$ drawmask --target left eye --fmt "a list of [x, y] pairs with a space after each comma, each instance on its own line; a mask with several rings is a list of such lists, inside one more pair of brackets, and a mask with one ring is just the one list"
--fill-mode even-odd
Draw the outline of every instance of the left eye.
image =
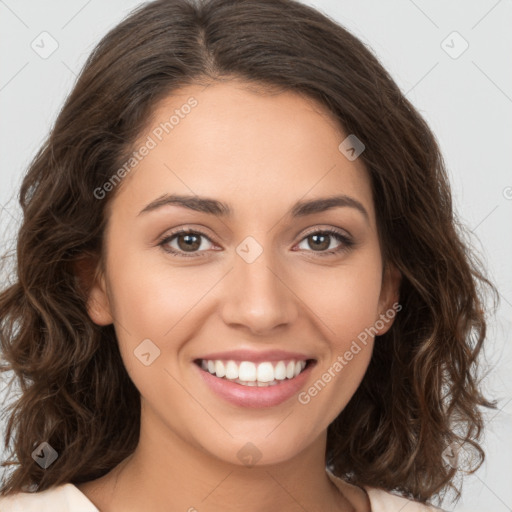
[[[348, 249], [352, 244], [351, 240], [346, 236], [336, 231], [328, 230], [323, 231], [318, 231], [308, 234], [301, 242], [305, 242], [310, 247], [314, 248], [313, 252], [319, 252], [323, 254], [330, 254], [338, 252], [344, 249]], [[334, 249], [331, 245], [331, 241], [334, 239], [340, 243]]]

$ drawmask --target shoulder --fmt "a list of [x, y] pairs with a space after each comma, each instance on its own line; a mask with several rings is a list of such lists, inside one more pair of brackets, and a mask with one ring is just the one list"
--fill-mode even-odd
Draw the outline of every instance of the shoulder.
[[327, 473], [331, 479], [344, 494], [350, 500], [355, 504], [360, 503], [360, 494], [366, 492], [369, 499], [372, 512], [396, 512], [399, 510], [407, 510], [407, 512], [445, 512], [431, 505], [427, 505], [393, 494], [382, 489], [365, 486], [363, 489], [354, 485], [350, 484], [343, 479], [336, 476], [328, 470]]
[[80, 492], [76, 486], [70, 483], [66, 483], [40, 492], [21, 492], [7, 496], [0, 496], [0, 512], [54, 512], [58, 510], [60, 512], [99, 512], [97, 508], [88, 500], [84, 494]]
[[407, 512], [445, 512], [440, 509], [431, 505], [423, 504], [388, 492], [381, 489], [370, 487], [365, 487], [371, 502], [372, 512], [395, 512], [398, 510], [407, 510]]

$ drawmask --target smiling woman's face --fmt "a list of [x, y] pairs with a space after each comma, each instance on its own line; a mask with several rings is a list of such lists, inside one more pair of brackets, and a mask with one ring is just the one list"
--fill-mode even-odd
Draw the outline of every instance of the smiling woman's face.
[[[323, 107], [290, 92], [277, 95], [263, 95], [248, 91], [240, 81], [206, 87], [190, 86], [159, 104], [149, 130], [139, 138], [144, 143], [151, 137], [156, 144], [123, 181], [112, 202], [106, 237], [106, 274], [92, 288], [88, 311], [97, 324], [114, 323], [124, 365], [142, 397], [142, 438], [178, 440], [227, 462], [242, 464], [247, 441], [263, 464], [287, 460], [318, 441], [358, 388], [368, 365], [373, 345], [371, 336], [349, 360], [344, 356], [360, 333], [375, 324], [397, 299], [398, 277], [384, 278], [369, 177], [360, 158], [350, 162], [337, 147], [346, 137]], [[234, 372], [244, 381], [275, 379], [274, 386], [244, 385], [211, 375], [200, 360], [210, 360], [210, 370]], [[178, 108], [179, 114], [168, 134], [161, 127]], [[337, 196], [341, 198], [327, 209], [325, 203], [307, 203]], [[301, 360], [311, 361], [297, 378], [292, 377]], [[393, 321], [380, 322], [379, 335], [388, 330]], [[198, 103], [191, 108], [181, 108], [192, 95]], [[188, 196], [184, 203], [172, 202], [170, 196]], [[317, 382], [317, 393], [303, 394]], [[191, 233], [173, 236], [178, 229]]]

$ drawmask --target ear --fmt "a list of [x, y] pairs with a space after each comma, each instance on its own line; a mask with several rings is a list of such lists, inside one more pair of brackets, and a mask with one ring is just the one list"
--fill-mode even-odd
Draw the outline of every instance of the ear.
[[104, 276], [100, 269], [96, 259], [88, 257], [79, 260], [74, 263], [75, 274], [80, 284], [81, 289], [84, 290], [87, 300], [87, 312], [92, 321], [98, 325], [108, 325], [113, 323], [111, 308], [107, 293]]
[[[402, 307], [399, 303], [399, 293], [402, 276], [401, 272], [392, 264], [390, 262], [384, 269], [381, 288], [381, 293], [379, 299], [379, 317], [376, 321], [376, 328], [378, 328], [377, 337], [387, 332], [391, 327], [394, 321], [397, 311], [401, 311]], [[382, 328], [377, 327], [383, 324]]]

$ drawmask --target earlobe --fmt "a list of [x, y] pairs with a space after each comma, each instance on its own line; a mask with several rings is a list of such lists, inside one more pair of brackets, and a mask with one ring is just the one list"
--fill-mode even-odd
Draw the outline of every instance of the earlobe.
[[94, 283], [94, 284], [90, 291], [87, 303], [87, 307], [88, 313], [92, 321], [98, 325], [108, 325], [113, 323], [113, 319], [110, 310], [110, 306], [104, 285], [103, 277], [101, 277], [101, 283]]
[[87, 311], [89, 316], [94, 323], [98, 325], [108, 325], [114, 322], [112, 316], [103, 273], [101, 273], [96, 264], [90, 259], [83, 259], [75, 262], [75, 271], [81, 287], [87, 298]]
[[391, 327], [394, 321], [396, 314], [401, 308], [399, 305], [400, 287], [402, 276], [401, 272], [392, 264], [388, 264], [385, 269], [381, 290], [381, 294], [379, 300], [379, 319], [376, 323], [376, 327], [383, 326], [377, 330], [379, 336], [387, 332]]

